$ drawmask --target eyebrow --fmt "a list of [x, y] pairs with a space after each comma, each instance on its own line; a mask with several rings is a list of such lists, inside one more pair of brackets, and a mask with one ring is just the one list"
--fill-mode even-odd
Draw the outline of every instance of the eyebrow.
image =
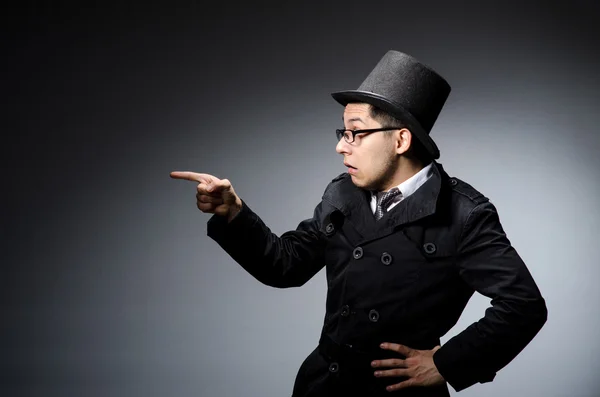
[[[361, 122], [364, 124], [364, 121], [359, 117], [356, 117], [349, 119], [348, 122], [360, 121]], [[344, 117], [342, 115], [342, 121], [344, 121]]]

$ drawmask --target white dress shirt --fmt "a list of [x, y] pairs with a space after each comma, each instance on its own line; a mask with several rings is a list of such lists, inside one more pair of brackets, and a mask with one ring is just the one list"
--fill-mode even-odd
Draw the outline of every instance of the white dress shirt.
[[[432, 163], [430, 163], [414, 175], [397, 186], [402, 194], [394, 197], [388, 206], [387, 211], [391, 210], [395, 206], [406, 197], [413, 193], [432, 176]], [[375, 193], [371, 190], [371, 203], [370, 203], [373, 214], [376, 212], [377, 198], [385, 192], [382, 192]]]

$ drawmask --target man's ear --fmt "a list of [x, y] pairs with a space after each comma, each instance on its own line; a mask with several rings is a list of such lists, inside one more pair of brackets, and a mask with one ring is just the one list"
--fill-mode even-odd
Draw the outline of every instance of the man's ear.
[[396, 153], [399, 154], [405, 154], [408, 150], [412, 143], [412, 134], [409, 129], [405, 128], [401, 128], [397, 133], [397, 137], [396, 142], [397, 142]]

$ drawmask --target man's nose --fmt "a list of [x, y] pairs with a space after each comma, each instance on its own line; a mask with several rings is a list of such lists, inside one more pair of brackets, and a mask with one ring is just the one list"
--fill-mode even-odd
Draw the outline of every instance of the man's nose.
[[349, 152], [348, 149], [349, 146], [345, 140], [344, 138], [340, 139], [336, 146], [336, 152], [340, 154], [347, 153]]

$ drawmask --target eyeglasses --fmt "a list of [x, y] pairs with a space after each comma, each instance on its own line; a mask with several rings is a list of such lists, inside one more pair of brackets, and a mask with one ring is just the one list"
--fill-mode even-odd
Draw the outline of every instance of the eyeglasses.
[[336, 134], [338, 141], [343, 137], [347, 143], [353, 143], [357, 134], [366, 133], [370, 133], [382, 131], [386, 131], [400, 129], [404, 127], [383, 127], [385, 128], [368, 129], [358, 130], [340, 129], [336, 129]]

